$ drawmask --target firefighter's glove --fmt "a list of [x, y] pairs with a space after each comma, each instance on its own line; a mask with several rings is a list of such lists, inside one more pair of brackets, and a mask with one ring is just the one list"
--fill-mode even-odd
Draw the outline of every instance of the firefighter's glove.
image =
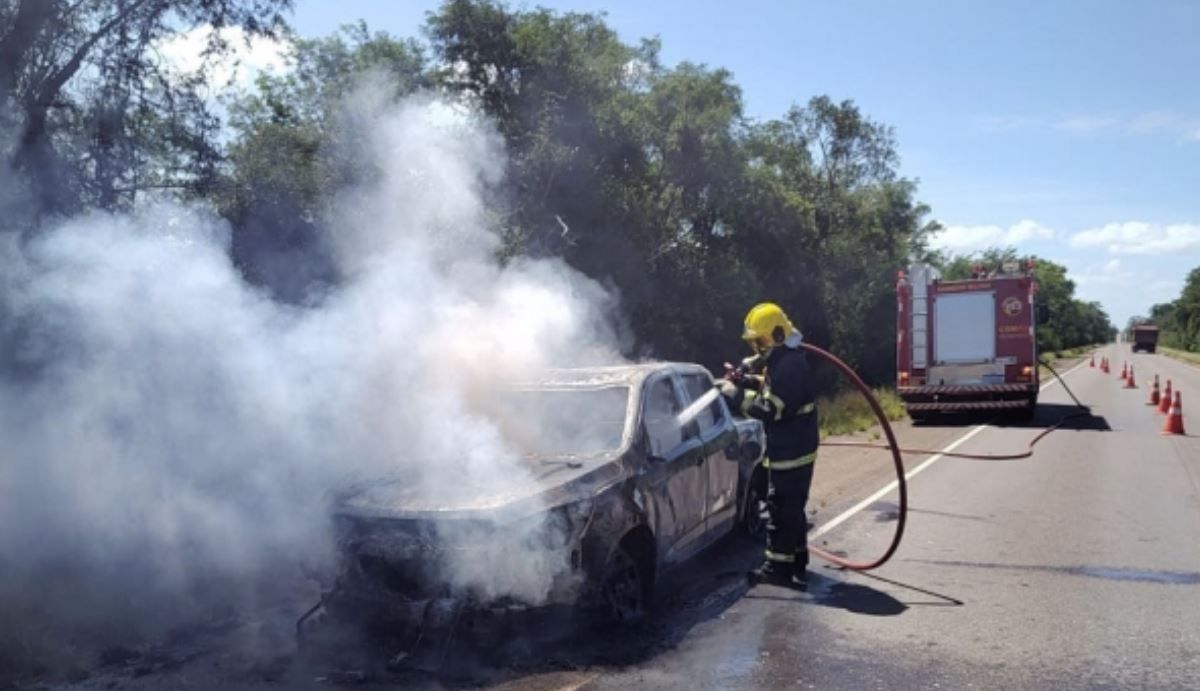
[[741, 379], [738, 383], [740, 388], [758, 391], [762, 391], [764, 384], [764, 379], [761, 375], [748, 374], [741, 378]]
[[745, 372], [757, 375], [761, 373], [765, 364], [765, 358], [758, 355], [753, 355], [742, 360], [739, 367], [745, 371]]
[[739, 389], [738, 385], [727, 379], [721, 379], [715, 384], [723, 397], [732, 400], [737, 396]]

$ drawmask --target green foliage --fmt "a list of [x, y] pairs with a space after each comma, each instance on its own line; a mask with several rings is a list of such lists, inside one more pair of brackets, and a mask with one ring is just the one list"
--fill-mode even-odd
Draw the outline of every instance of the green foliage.
[[[818, 402], [821, 438], [849, 434], [870, 429], [878, 423], [876, 415], [858, 390], [844, 390], [834, 395], [820, 398]], [[876, 388], [874, 394], [889, 422], [906, 418], [906, 411], [902, 402], [893, 388]]]
[[832, 347], [876, 382], [890, 378], [894, 367], [894, 271], [911, 253], [923, 251], [927, 208], [914, 201], [915, 183], [899, 178], [892, 130], [865, 117], [854, 104], [818, 96], [779, 119], [755, 124], [744, 119], [740, 90], [727, 71], [685, 62], [671, 69], [660, 64], [656, 42], [625, 46], [597, 15], [510, 10], [498, 3], [454, 0], [430, 16], [427, 29], [436, 57], [455, 68], [439, 74], [440, 84], [476, 95], [506, 137], [512, 162], [504, 198], [513, 207], [504, 215], [508, 252], [559, 255], [578, 269], [618, 289], [639, 350], [659, 357], [700, 361], [714, 367], [740, 353], [740, 322], [750, 306], [765, 299], [782, 303], [811, 340]]
[[[1035, 299], [1039, 312], [1045, 315], [1037, 324], [1038, 348], [1040, 352], [1057, 352], [1089, 345], [1109, 342], [1115, 338], [1116, 330], [1111, 324], [1107, 315], [1098, 302], [1084, 302], [1074, 297], [1075, 285], [1067, 276], [1066, 267], [1043, 258], [1034, 257], [1034, 276], [1037, 286]], [[972, 266], [996, 267], [1006, 262], [1025, 261], [1025, 257], [1019, 257], [1014, 247], [1004, 248], [991, 248], [974, 255], [938, 255], [936, 261], [945, 280], [959, 280], [971, 277]]]
[[251, 279], [270, 286], [278, 297], [301, 300], [314, 284], [334, 280], [332, 266], [321, 261], [319, 228], [323, 206], [338, 191], [365, 175], [358, 160], [337, 145], [354, 137], [338, 114], [341, 103], [363, 80], [371, 79], [371, 88], [387, 87], [395, 99], [429, 85], [424, 54], [415, 41], [395, 39], [385, 33], [372, 33], [361, 23], [345, 26], [329, 37], [314, 39], [291, 38], [287, 70], [282, 76], [260, 75], [254, 91], [230, 100], [230, 124], [234, 137], [227, 150], [227, 167], [214, 197], [218, 207], [234, 228], [233, 257]]
[[[109, 209], [130, 206], [139, 192], [154, 189], [208, 190], [220, 163], [219, 126], [201, 93], [209, 80], [211, 63], [189, 78], [174, 74], [159, 54], [159, 43], [174, 36], [203, 26], [240, 27], [246, 36], [271, 35], [282, 25], [281, 12], [291, 7], [291, 0], [5, 0], [0, 3], [0, 133], [0, 167], [18, 172], [26, 184], [29, 209], [5, 209], [6, 220], [32, 228], [43, 216], [94, 206]], [[204, 49], [209, 58], [221, 57], [233, 47], [214, 31]]]
[[[769, 299], [782, 304], [811, 341], [833, 349], [874, 383], [892, 379], [894, 367], [894, 277], [896, 268], [928, 255], [929, 209], [916, 200], [916, 183], [899, 176], [894, 133], [852, 103], [821, 96], [802, 101], [775, 120], [751, 121], [744, 116], [741, 90], [728, 70], [697, 64], [662, 65], [657, 40], [625, 44], [599, 14], [515, 8], [490, 0], [449, 0], [427, 17], [424, 43], [370, 31], [362, 22], [316, 40], [287, 35], [277, 15], [291, 0], [96, 0], [15, 0], [0, 5], [0, 96], [28, 106], [9, 125], [38, 143], [28, 151], [4, 151], [5, 164], [37, 172], [38, 213], [95, 205], [120, 208], [148, 187], [176, 189], [214, 204], [233, 226], [233, 257], [247, 275], [287, 299], [302, 300], [315, 284], [338, 280], [329, 264], [320, 262], [323, 211], [336, 193], [368, 174], [344, 144], [352, 140], [338, 106], [363, 80], [371, 80], [372, 94], [395, 98], [424, 89], [467, 98], [487, 112], [504, 138], [509, 158], [506, 180], [490, 202], [503, 239], [501, 257], [556, 256], [619, 293], [637, 355], [703, 362], [715, 368], [742, 355], [741, 320], [752, 304]], [[206, 73], [187, 83], [172, 82], [152, 59], [153, 43], [204, 23], [241, 26], [248, 34], [285, 33], [291, 46], [286, 75], [261, 77], [251, 91], [228, 99], [229, 127], [223, 130], [201, 97]], [[38, 85], [42, 66], [57, 64], [68, 80]], [[34, 96], [49, 91], [68, 107], [52, 113]], [[835, 390], [834, 373], [820, 369], [822, 391]], [[49, 152], [60, 168], [22, 157]], [[63, 61], [73, 46], [85, 56], [82, 65]], [[217, 40], [209, 48], [215, 57], [231, 48]], [[21, 21], [37, 28], [24, 43]], [[41, 173], [67, 167], [65, 178]]]
[[1149, 321], [1160, 326], [1160, 343], [1165, 346], [1194, 353], [1200, 352], [1200, 266], [1189, 272], [1180, 295], [1175, 301], [1153, 306]]

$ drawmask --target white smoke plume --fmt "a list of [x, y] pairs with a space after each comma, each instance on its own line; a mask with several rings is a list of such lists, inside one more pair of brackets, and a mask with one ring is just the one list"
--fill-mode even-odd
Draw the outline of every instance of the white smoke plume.
[[[40, 617], [122, 622], [151, 608], [159, 624], [206, 605], [202, 593], [303, 564], [329, 565], [332, 543], [325, 494], [354, 478], [398, 477], [429, 500], [451, 503], [481, 487], [504, 488], [529, 473], [500, 431], [471, 401], [501, 378], [545, 367], [615, 361], [619, 348], [608, 324], [613, 300], [601, 287], [556, 261], [496, 262], [499, 240], [486, 223], [485, 192], [505, 173], [502, 141], [486, 121], [467, 107], [425, 96], [390, 104], [369, 96], [384, 90], [367, 88], [348, 109], [346, 130], [358, 136], [343, 155], [363, 157], [376, 171], [369, 181], [339, 196], [331, 213], [329, 240], [345, 280], [312, 306], [285, 305], [246, 283], [230, 260], [230, 231], [222, 221], [201, 209], [170, 203], [151, 204], [130, 215], [91, 214], [59, 223], [26, 241], [0, 233], [0, 596], [0, 619], [30, 624]], [[493, 595], [508, 593], [531, 601], [545, 596], [559, 561], [527, 558], [519, 567], [481, 563], [457, 576]], [[473, 583], [500, 573], [502, 582]]]

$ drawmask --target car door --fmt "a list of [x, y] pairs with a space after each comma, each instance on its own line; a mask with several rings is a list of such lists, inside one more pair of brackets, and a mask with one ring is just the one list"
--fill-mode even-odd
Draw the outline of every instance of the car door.
[[670, 374], [662, 373], [648, 380], [644, 389], [642, 418], [648, 456], [646, 468], [649, 477], [647, 485], [654, 499], [654, 528], [663, 564], [671, 564], [685, 559], [698, 549], [697, 541], [703, 535], [708, 490], [705, 447], [695, 430], [695, 424], [681, 424], [677, 417], [683, 408], [683, 396], [678, 384]]
[[[706, 542], [721, 536], [732, 524], [736, 517], [739, 464], [736, 457], [731, 460], [726, 454], [726, 450], [737, 445], [737, 434], [723, 399], [717, 397], [695, 416], [697, 432], [705, 450], [708, 485], [705, 518], [708, 535]], [[681, 372], [681, 379], [690, 404], [714, 390], [711, 377], [707, 372]]]

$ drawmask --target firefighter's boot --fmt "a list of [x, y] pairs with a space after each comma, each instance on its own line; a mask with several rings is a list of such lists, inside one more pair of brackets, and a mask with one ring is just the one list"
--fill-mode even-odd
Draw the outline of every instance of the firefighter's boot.
[[766, 584], [787, 587], [791, 587], [794, 581], [793, 570], [790, 564], [783, 564], [767, 560], [759, 567], [749, 572], [747, 576], [751, 585]]

